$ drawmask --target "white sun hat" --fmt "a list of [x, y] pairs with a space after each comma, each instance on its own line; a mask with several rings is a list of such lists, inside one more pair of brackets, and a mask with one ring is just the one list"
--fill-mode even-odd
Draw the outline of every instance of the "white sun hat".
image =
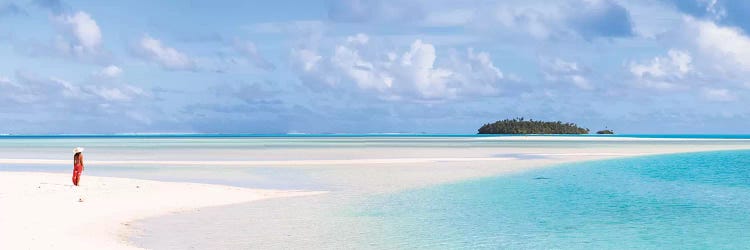
[[75, 149], [74, 147], [74, 153], [80, 153], [84, 151], [84, 148], [80, 147], [76, 147]]

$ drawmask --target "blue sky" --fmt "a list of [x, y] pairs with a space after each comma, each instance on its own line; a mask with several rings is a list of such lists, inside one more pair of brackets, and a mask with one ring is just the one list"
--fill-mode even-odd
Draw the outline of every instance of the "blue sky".
[[383, 132], [473, 133], [484, 123], [512, 117], [569, 121], [595, 130], [607, 127], [622, 133], [749, 133], [750, 61], [750, 5], [745, 1], [699, 0], [671, 1], [639, 0], [489, 1], [479, 0], [267, 1], [105, 1], [11, 0], [0, 4], [0, 133], [118, 133], [141, 132], [272, 133], [360, 133]]

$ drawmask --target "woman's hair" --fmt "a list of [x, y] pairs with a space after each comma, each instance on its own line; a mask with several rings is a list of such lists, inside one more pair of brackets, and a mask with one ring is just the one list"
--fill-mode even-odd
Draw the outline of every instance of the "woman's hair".
[[82, 152], [79, 152], [75, 153], [73, 157], [74, 161], [74, 162], [78, 160], [80, 158], [78, 158], [81, 153]]

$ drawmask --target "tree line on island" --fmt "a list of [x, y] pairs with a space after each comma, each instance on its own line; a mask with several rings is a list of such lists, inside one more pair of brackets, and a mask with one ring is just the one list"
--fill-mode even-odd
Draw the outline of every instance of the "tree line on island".
[[[582, 128], [574, 123], [557, 121], [552, 122], [544, 121], [536, 121], [532, 119], [526, 120], [523, 118], [515, 118], [502, 120], [492, 123], [485, 124], [478, 129], [478, 134], [587, 134], [591, 131], [587, 128]], [[597, 132], [597, 134], [614, 134], [613, 130], [605, 129]]]

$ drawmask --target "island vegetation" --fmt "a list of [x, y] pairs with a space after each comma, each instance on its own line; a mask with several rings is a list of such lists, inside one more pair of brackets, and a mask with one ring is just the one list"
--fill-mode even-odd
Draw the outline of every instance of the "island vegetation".
[[614, 131], [609, 129], [604, 129], [606, 130], [601, 130], [596, 132], [596, 134], [614, 134]]
[[513, 119], [507, 119], [483, 125], [478, 131], [479, 134], [589, 134], [589, 129], [580, 127], [573, 123], [557, 121], [552, 122], [544, 121], [536, 121], [532, 119], [526, 120], [523, 118], [517, 118]]

